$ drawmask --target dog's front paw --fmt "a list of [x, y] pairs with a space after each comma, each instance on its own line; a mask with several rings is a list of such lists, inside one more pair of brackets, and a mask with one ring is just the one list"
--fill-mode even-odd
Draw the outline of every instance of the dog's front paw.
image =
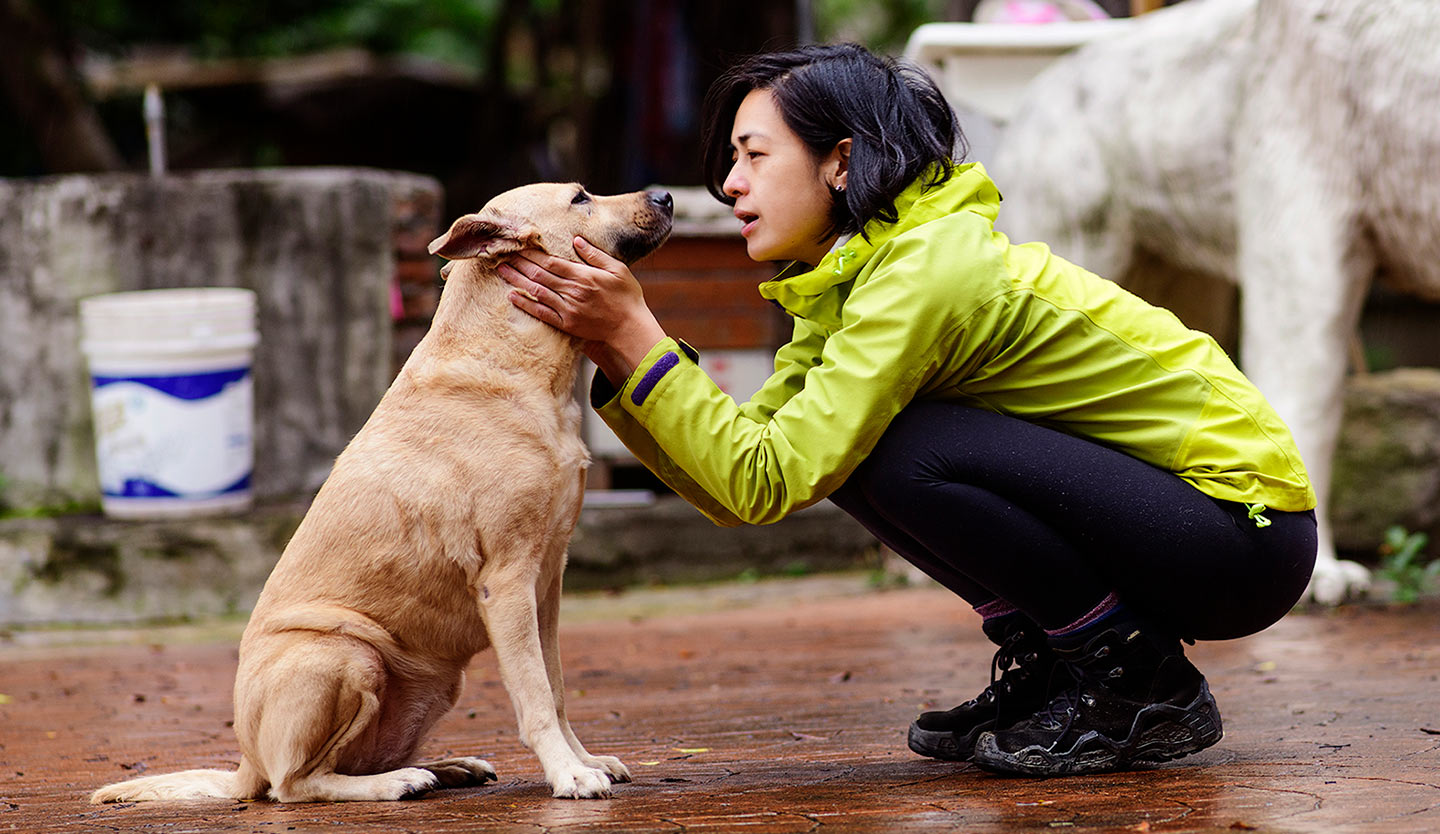
[[422, 768], [410, 767], [393, 771], [382, 775], [388, 777], [385, 785], [374, 798], [380, 800], [406, 800], [424, 795], [440, 786], [440, 781], [437, 775]]
[[631, 782], [632, 778], [628, 769], [618, 758], [611, 756], [591, 756], [581, 759], [586, 766], [604, 771], [612, 783], [624, 783]]
[[1305, 596], [1315, 602], [1325, 605], [1335, 605], [1344, 601], [1347, 597], [1361, 595], [1370, 588], [1370, 572], [1360, 564], [1350, 561], [1323, 559], [1317, 561]]
[[550, 780], [553, 788], [553, 796], [557, 798], [607, 798], [611, 797], [610, 781], [605, 772], [595, 768], [578, 766], [572, 769], [562, 771]]
[[417, 764], [416, 766], [430, 771], [437, 776], [441, 785], [446, 788], [476, 786], [498, 780], [497, 773], [489, 763], [476, 757], [461, 757]]

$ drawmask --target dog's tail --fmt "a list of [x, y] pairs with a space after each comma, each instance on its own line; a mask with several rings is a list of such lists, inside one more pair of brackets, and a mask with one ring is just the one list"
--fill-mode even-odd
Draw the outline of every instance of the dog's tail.
[[227, 771], [199, 769], [139, 778], [109, 785], [96, 790], [90, 797], [91, 803], [147, 801], [152, 800], [191, 800], [203, 798], [251, 799], [263, 797], [266, 784], [243, 759], [238, 771]]

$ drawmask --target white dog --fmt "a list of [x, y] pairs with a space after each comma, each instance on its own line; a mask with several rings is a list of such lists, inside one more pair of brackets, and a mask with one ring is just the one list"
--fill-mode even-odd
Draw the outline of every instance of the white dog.
[[1050, 241], [1058, 254], [1120, 281], [1139, 254], [1236, 281], [1241, 290], [1241, 365], [1292, 428], [1321, 502], [1319, 556], [1309, 593], [1317, 602], [1334, 603], [1368, 584], [1368, 574], [1360, 565], [1336, 560], [1326, 509], [1340, 419], [1347, 348], [1371, 280], [1379, 269], [1396, 289], [1440, 297], [1440, 3], [1427, 0], [1192, 0], [1139, 19], [1127, 33], [1087, 46], [1050, 67], [1027, 88], [1024, 105], [1006, 129], [994, 173], [1006, 200], [1000, 219], [1013, 238]]

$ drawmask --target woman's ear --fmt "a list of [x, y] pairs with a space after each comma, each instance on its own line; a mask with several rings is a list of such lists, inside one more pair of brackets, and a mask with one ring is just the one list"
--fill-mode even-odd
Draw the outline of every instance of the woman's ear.
[[826, 178], [831, 188], [844, 191], [847, 186], [848, 174], [848, 166], [852, 144], [850, 137], [840, 141], [827, 158], [825, 165], [827, 172]]

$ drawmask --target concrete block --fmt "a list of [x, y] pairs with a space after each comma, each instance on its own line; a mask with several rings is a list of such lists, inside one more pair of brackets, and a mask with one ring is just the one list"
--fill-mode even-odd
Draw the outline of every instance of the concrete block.
[[258, 292], [260, 344], [256, 357], [255, 494], [261, 499], [308, 495], [323, 481], [335, 456], [368, 416], [391, 379], [391, 291], [396, 261], [394, 236], [413, 225], [409, 207], [437, 205], [440, 187], [434, 180], [414, 175], [358, 169], [278, 169], [200, 172], [155, 178], [139, 175], [70, 176], [0, 182], [0, 479], [0, 510], [96, 504], [98, 495], [89, 409], [89, 384], [78, 343], [78, 300], [98, 293], [167, 287], [234, 286]]
[[1440, 370], [1429, 368], [1408, 368], [1352, 378], [1347, 385], [1341, 437], [1336, 452], [1332, 512], [1337, 547], [1365, 554], [1374, 554], [1388, 525], [1399, 524], [1413, 531], [1429, 531], [1436, 542], [1440, 537], [1440, 484]]

